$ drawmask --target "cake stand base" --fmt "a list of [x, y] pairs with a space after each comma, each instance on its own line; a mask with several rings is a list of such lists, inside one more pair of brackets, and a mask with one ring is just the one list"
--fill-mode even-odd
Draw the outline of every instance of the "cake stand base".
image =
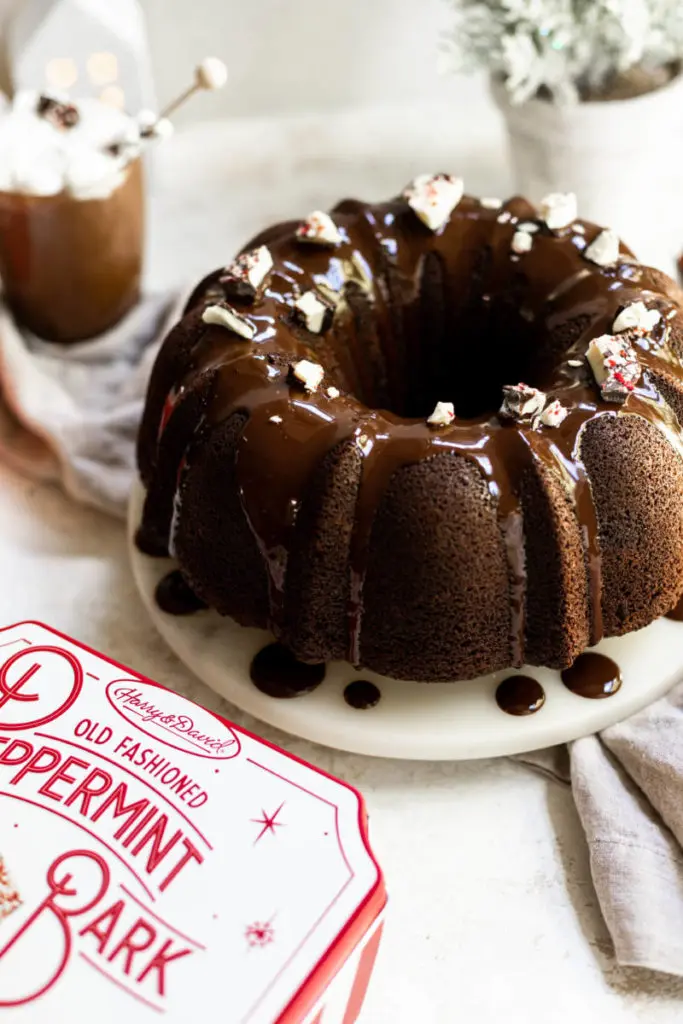
[[[140, 553], [132, 540], [139, 523], [144, 492], [136, 481], [131, 497], [128, 526], [130, 557], [137, 586], [156, 628], [175, 653], [197, 677], [234, 705], [261, 720], [291, 734], [335, 748], [361, 754], [419, 760], [452, 760], [508, 755], [568, 741], [595, 732], [631, 715], [666, 692], [683, 674], [683, 624], [662, 618], [637, 633], [601, 641], [594, 649], [609, 656], [620, 665], [623, 681], [618, 693], [600, 700], [581, 698], [565, 688], [557, 671], [527, 666], [519, 671], [540, 681], [546, 693], [545, 705], [535, 714], [516, 718], [501, 711], [493, 698], [498, 684], [513, 672], [503, 671], [466, 682], [425, 684], [395, 680], [339, 662], [329, 664], [324, 682], [312, 693], [293, 699], [274, 699], [258, 691], [250, 680], [250, 663], [257, 652], [273, 639], [266, 631], [244, 628], [210, 610], [179, 618], [160, 611], [153, 594], [160, 579], [175, 566], [171, 559], [154, 559]], [[345, 704], [343, 693], [346, 684], [360, 678], [376, 683], [382, 695], [377, 706], [359, 711]]]

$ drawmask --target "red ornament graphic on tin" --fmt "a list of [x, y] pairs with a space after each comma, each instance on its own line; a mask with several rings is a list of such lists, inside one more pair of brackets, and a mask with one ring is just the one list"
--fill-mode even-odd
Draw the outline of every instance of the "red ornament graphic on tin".
[[13, 654], [0, 668], [0, 728], [6, 731], [19, 731], [44, 725], [60, 717], [75, 703], [83, 687], [83, 669], [78, 659], [69, 651], [55, 646], [33, 646]]

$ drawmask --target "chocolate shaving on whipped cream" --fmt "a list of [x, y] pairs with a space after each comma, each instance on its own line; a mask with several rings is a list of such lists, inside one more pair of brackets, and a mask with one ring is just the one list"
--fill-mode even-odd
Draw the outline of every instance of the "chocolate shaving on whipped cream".
[[37, 115], [52, 123], [58, 129], [65, 130], [76, 126], [80, 119], [79, 111], [75, 105], [60, 100], [47, 94], [41, 94], [38, 99], [36, 110]]

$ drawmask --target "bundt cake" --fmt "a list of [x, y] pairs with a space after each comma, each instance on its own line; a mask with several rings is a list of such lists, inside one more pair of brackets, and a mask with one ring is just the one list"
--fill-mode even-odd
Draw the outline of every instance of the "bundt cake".
[[683, 468], [679, 419], [683, 414], [683, 294], [665, 274], [641, 265], [611, 231], [578, 219], [573, 194], [548, 195], [538, 210], [519, 196], [506, 202], [465, 196], [460, 178], [423, 174], [397, 198], [377, 205], [345, 200], [332, 211], [272, 227], [254, 239], [234, 262], [207, 277], [195, 291], [180, 322], [163, 343], [152, 374], [139, 441], [139, 466], [147, 497], [137, 543], [150, 554], [172, 553], [200, 601], [247, 626], [267, 627], [303, 661], [346, 660], [395, 677], [427, 681], [461, 679], [524, 663], [566, 668], [588, 644], [642, 627], [671, 609], [683, 592]]

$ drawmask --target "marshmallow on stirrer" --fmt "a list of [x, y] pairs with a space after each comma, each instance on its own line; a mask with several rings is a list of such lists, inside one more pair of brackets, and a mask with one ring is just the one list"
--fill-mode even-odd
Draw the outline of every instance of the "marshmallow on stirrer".
[[158, 116], [149, 111], [141, 111], [138, 117], [143, 137], [166, 138], [173, 132], [173, 125], [168, 116], [173, 113], [196, 93], [202, 91], [215, 91], [222, 88], [226, 84], [228, 77], [228, 70], [223, 61], [214, 57], [206, 57], [195, 69], [194, 82], [177, 97], [168, 103]]

